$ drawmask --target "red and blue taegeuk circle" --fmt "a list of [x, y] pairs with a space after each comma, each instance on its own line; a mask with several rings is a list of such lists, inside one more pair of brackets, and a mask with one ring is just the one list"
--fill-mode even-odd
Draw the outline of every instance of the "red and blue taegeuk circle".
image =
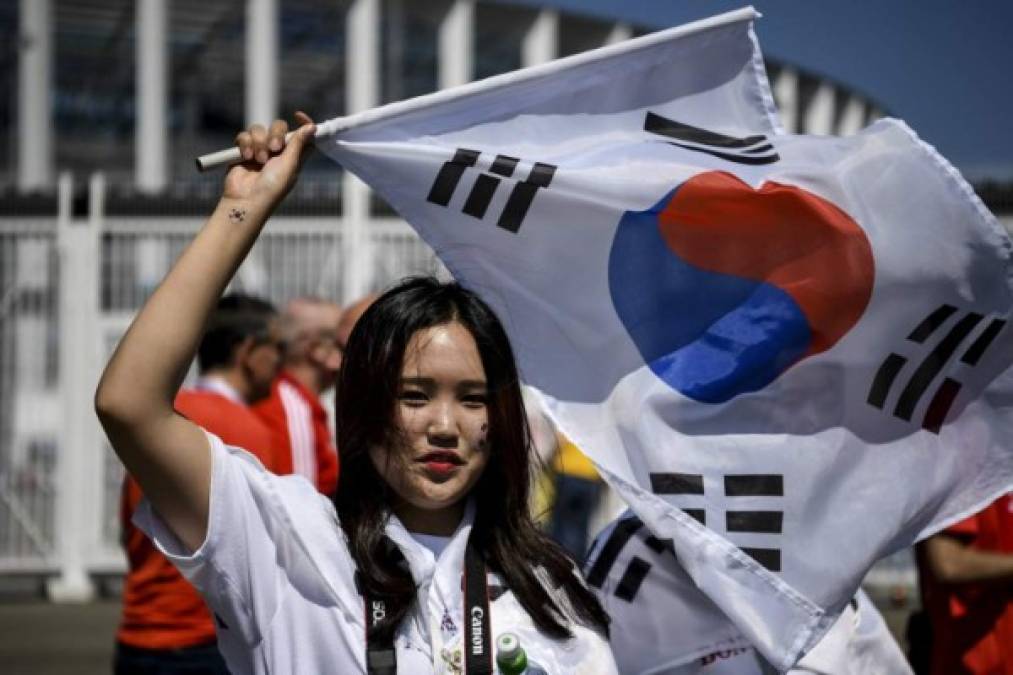
[[845, 212], [827, 200], [797, 186], [766, 181], [758, 190], [726, 172], [705, 172], [687, 180], [647, 211], [625, 212], [619, 224], [609, 257], [609, 284], [615, 310], [646, 363], [657, 376], [678, 392], [703, 403], [723, 403], [738, 395], [761, 390], [799, 361], [830, 349], [858, 322], [871, 297], [875, 270], [871, 246], [862, 228]]

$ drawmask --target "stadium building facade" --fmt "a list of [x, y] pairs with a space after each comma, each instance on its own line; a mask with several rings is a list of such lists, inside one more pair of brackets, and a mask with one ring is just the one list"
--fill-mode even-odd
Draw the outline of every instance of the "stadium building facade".
[[[121, 468], [105, 442], [92, 412], [92, 392], [105, 359], [130, 319], [209, 212], [219, 189], [220, 176], [200, 176], [194, 169], [194, 157], [229, 145], [237, 129], [303, 108], [321, 121], [642, 35], [645, 28], [520, 4], [474, 0], [0, 0], [0, 38], [8, 48], [0, 65], [0, 86], [13, 94], [0, 100], [0, 124], [9, 142], [0, 157], [0, 574], [29, 574], [49, 578], [52, 597], [78, 600], [92, 594], [94, 576], [123, 571], [117, 511]], [[311, 293], [347, 302], [409, 273], [442, 273], [431, 251], [358, 180], [317, 156], [240, 271], [233, 287], [281, 301]], [[848, 135], [884, 113], [876, 103], [845, 86], [814, 76], [795, 64], [768, 62], [768, 73], [788, 132]]]

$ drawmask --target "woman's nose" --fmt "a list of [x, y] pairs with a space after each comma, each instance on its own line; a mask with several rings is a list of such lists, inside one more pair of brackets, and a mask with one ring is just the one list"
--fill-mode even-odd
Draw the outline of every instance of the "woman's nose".
[[457, 435], [457, 427], [452, 404], [439, 402], [434, 405], [427, 429], [427, 433], [434, 444], [441, 444], [446, 445], [449, 441], [456, 445]]

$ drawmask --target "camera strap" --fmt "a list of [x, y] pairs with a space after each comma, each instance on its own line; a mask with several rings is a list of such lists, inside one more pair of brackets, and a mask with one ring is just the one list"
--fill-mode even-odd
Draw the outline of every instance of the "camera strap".
[[[480, 553], [469, 539], [465, 554], [463, 582], [464, 672], [468, 675], [493, 675], [493, 655], [487, 574], [486, 566]], [[378, 635], [378, 629], [387, 616], [387, 604], [385, 600], [372, 594], [360, 582], [359, 587], [364, 599], [366, 631], [366, 661], [368, 675], [396, 675], [397, 669], [394, 632], [388, 631], [386, 636]], [[403, 559], [403, 554], [394, 546], [393, 554]]]

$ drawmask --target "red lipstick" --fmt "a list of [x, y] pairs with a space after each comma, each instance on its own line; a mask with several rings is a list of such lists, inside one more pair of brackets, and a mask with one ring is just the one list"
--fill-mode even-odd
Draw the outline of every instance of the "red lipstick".
[[416, 461], [423, 463], [428, 471], [441, 477], [450, 475], [460, 466], [464, 464], [463, 460], [456, 453], [448, 451], [436, 451], [425, 454]]

